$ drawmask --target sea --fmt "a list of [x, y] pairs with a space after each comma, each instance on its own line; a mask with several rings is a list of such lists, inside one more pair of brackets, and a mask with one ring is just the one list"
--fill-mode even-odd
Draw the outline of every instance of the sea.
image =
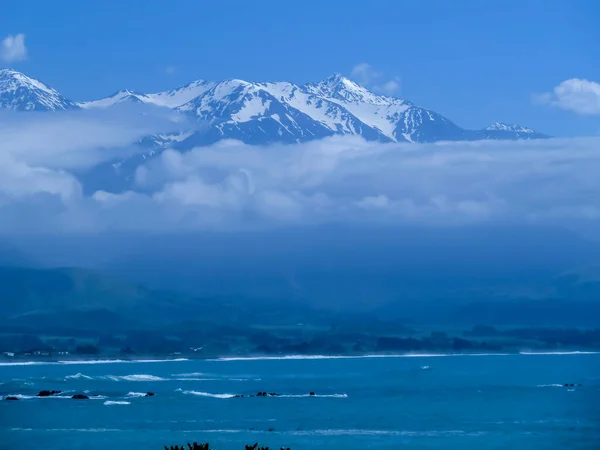
[[[214, 360], [75, 361], [0, 363], [0, 449], [124, 450], [129, 449], [160, 450], [167, 446], [207, 441], [214, 450], [236, 450], [255, 443], [275, 449], [462, 449], [600, 449], [600, 353], [572, 353], [555, 354], [467, 355], [411, 355], [352, 357], [227, 358]], [[45, 398], [35, 397], [40, 390], [62, 390], [60, 394]], [[86, 394], [90, 400], [72, 400], [73, 394]], [[6, 396], [17, 396], [19, 401], [6, 401]], [[260, 392], [279, 395], [255, 396]]]

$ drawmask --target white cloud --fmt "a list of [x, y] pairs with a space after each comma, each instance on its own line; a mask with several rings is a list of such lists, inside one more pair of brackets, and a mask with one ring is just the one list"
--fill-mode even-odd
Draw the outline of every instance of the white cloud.
[[[207, 229], [230, 230], [291, 224], [304, 225], [326, 222], [448, 225], [505, 222], [571, 225], [600, 222], [600, 139], [560, 139], [509, 142], [497, 141], [426, 144], [391, 144], [371, 143], [355, 137], [335, 137], [313, 142], [292, 145], [250, 146], [234, 141], [227, 141], [181, 153], [169, 149], [150, 159], [132, 157], [132, 142], [162, 123], [148, 117], [124, 116], [112, 121], [104, 116], [80, 112], [71, 114], [31, 115], [7, 115], [0, 130], [0, 232], [20, 231], [96, 232], [105, 230], [176, 231]], [[122, 180], [125, 187], [115, 188], [110, 185], [118, 175], [109, 166], [105, 172], [96, 173], [95, 192], [89, 190], [88, 170], [116, 157], [129, 158], [131, 181]]]
[[370, 64], [366, 63], [360, 63], [353, 67], [351, 72], [351, 76], [355, 78], [358, 82], [365, 85], [369, 85], [382, 75], [374, 69]]
[[545, 93], [534, 96], [535, 101], [547, 104], [582, 115], [600, 115], [600, 83], [595, 82], [584, 79], [573, 78], [564, 81], [554, 88], [552, 92]]
[[373, 88], [376, 92], [380, 92], [387, 95], [392, 96], [396, 94], [400, 91], [400, 80], [397, 76], [395, 78], [387, 81], [382, 84], [374, 85]]
[[360, 84], [370, 88], [379, 93], [392, 96], [399, 93], [401, 86], [399, 77], [388, 78], [382, 73], [374, 69], [374, 67], [367, 63], [363, 62], [354, 66], [351, 72], [351, 77]]
[[0, 43], [0, 60], [9, 63], [17, 61], [21, 61], [27, 59], [27, 49], [25, 45], [25, 34], [18, 34], [14, 36], [10, 35], [4, 38]]

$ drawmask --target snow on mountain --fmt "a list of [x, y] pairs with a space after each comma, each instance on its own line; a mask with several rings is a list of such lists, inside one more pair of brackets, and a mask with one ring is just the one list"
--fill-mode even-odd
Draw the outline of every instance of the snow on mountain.
[[85, 109], [89, 109], [100, 108], [100, 109], [107, 108], [123, 103], [148, 103], [150, 102], [147, 95], [138, 93], [128, 90], [122, 90], [111, 95], [105, 98], [93, 101], [79, 103], [79, 106]]
[[0, 108], [4, 108], [21, 111], [52, 111], [78, 108], [77, 104], [69, 100], [54, 89], [37, 80], [29, 77], [19, 72], [9, 69], [0, 69]]
[[214, 83], [198, 80], [176, 89], [152, 94], [144, 94], [129, 90], [122, 90], [102, 99], [78, 103], [81, 107], [86, 109], [99, 108], [108, 108], [124, 102], [142, 103], [171, 108], [176, 108], [199, 96], [211, 87]]
[[494, 123], [485, 128], [485, 130], [490, 131], [504, 131], [524, 133], [535, 133], [535, 131], [529, 128], [518, 125], [512, 124], [508, 124], [501, 122], [494, 122]]
[[238, 139], [250, 144], [281, 142], [289, 143], [307, 141], [337, 134], [359, 135], [368, 140], [387, 142], [433, 142], [443, 140], [520, 139], [535, 139], [548, 137], [529, 128], [497, 122], [481, 130], [465, 130], [436, 112], [417, 106], [406, 100], [377, 94], [339, 74], [334, 75], [319, 82], [299, 85], [288, 82], [250, 82], [235, 79], [216, 82], [198, 80], [173, 90], [149, 94], [123, 90], [103, 99], [79, 103], [74, 103], [42, 83], [13, 70], [3, 69], [0, 73], [0, 107], [22, 110], [56, 110], [82, 107], [86, 109], [100, 108], [108, 109], [122, 103], [132, 102], [149, 104], [173, 109], [198, 121], [199, 125], [193, 130], [184, 130], [172, 135], [148, 136], [139, 143], [148, 148], [172, 147], [182, 149], [213, 143], [222, 139]]
[[147, 95], [148, 101], [154, 105], [172, 108], [176, 108], [186, 103], [203, 94], [215, 84], [214, 82], [209, 82], [201, 80], [197, 80], [187, 84], [187, 85], [171, 90]]
[[336, 74], [316, 84], [308, 83], [304, 88], [315, 95], [326, 99], [331, 102], [342, 106], [363, 123], [376, 129], [391, 140], [404, 140], [395, 135], [395, 131], [403, 113], [413, 105], [405, 100], [378, 95], [340, 75]]
[[196, 139], [191, 140], [196, 146], [226, 138], [239, 139], [247, 143], [294, 142], [309, 140], [331, 135], [335, 132], [304, 112], [295, 108], [290, 104], [273, 95], [264, 85], [238, 80], [226, 80], [214, 84], [203, 94], [178, 108], [180, 112], [191, 115], [210, 124], [209, 132], [196, 133]]

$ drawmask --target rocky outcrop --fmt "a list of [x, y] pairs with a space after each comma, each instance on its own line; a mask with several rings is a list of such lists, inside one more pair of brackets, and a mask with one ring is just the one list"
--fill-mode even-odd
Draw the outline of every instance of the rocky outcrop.
[[4, 399], [6, 401], [18, 401], [19, 399], [18, 397], [10, 396], [9, 396]]
[[151, 392], [149, 392], [145, 394], [145, 397], [151, 397], [155, 396], [155, 393]]
[[47, 397], [59, 394], [63, 391], [57, 390], [41, 390], [37, 395], [37, 397]]
[[90, 398], [86, 395], [82, 394], [76, 394], [72, 396], [72, 399], [81, 400], [89, 399]]

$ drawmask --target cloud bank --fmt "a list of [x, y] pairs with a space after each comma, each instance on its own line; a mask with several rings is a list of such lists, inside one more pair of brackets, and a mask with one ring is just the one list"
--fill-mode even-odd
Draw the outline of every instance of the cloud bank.
[[[291, 225], [303, 226], [330, 222], [451, 226], [478, 223], [535, 223], [573, 226], [600, 220], [600, 138], [505, 142], [499, 141], [422, 144], [375, 144], [355, 137], [335, 137], [303, 144], [254, 147], [231, 140], [181, 153], [170, 149], [151, 157], [142, 158], [136, 142], [147, 134], [165, 132], [181, 126], [168, 118], [128, 113], [118, 118], [81, 112], [44, 115], [6, 115], [0, 125], [0, 230], [4, 233], [92, 233], [110, 230], [149, 232], [206, 230], [240, 230]], [[86, 190], [90, 169], [101, 179], [100, 189]], [[112, 163], [125, 160], [131, 169], [130, 173], [116, 173]], [[109, 181], [122, 176], [127, 188], [112, 189]]]
[[584, 79], [573, 78], [564, 81], [554, 88], [553, 91], [536, 96], [537, 101], [572, 112], [582, 115], [600, 115], [600, 84], [595, 82]]
[[19, 61], [27, 59], [27, 49], [25, 45], [25, 34], [18, 34], [14, 36], [10, 35], [4, 38], [0, 43], [0, 61], [8, 63]]

